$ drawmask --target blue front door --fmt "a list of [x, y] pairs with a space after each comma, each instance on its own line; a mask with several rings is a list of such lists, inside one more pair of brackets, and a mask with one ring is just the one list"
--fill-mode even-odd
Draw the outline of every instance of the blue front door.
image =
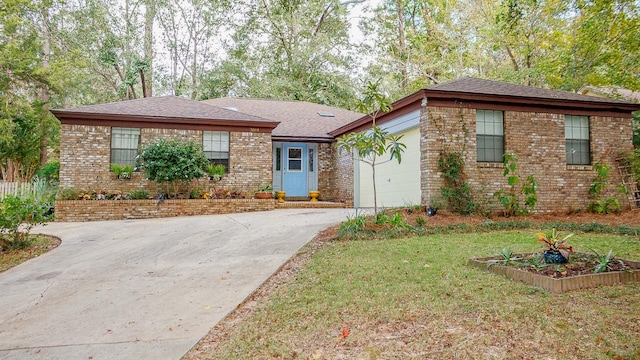
[[306, 144], [294, 143], [284, 143], [284, 175], [283, 186], [286, 196], [308, 196], [307, 182], [307, 167], [305, 159], [307, 158], [307, 148]]

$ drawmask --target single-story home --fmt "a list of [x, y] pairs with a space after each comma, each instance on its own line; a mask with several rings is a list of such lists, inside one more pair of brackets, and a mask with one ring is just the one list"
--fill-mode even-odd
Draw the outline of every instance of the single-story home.
[[150, 182], [139, 172], [135, 172], [129, 180], [116, 179], [109, 164], [133, 165], [139, 148], [159, 138], [193, 141], [201, 145], [210, 162], [225, 165], [226, 173], [220, 181], [201, 180], [192, 185], [207, 191], [212, 188], [237, 190], [250, 197], [264, 184], [272, 184], [275, 190], [285, 190], [288, 199], [307, 198], [309, 191], [319, 191], [323, 200], [342, 201], [351, 199], [351, 191], [344, 193], [339, 190], [348, 186], [336, 186], [341, 182], [341, 170], [336, 168], [337, 154], [330, 131], [361, 118], [363, 114], [328, 106], [306, 102], [227, 98], [197, 101], [174, 96], [163, 96], [51, 111], [61, 122], [60, 161], [60, 187], [96, 191], [100, 189], [126, 191], [145, 188], [151, 192], [160, 190], [154, 183]]
[[[614, 170], [616, 155], [633, 149], [631, 115], [640, 105], [628, 102], [473, 78], [463, 78], [420, 90], [393, 103], [391, 110], [378, 116], [376, 123], [390, 132], [403, 135], [402, 142], [408, 145], [400, 164], [391, 161], [377, 168], [378, 206], [429, 205], [438, 195], [443, 182], [438, 167], [438, 155], [444, 151], [460, 151], [464, 155], [466, 179], [479, 193], [490, 194], [507, 186], [503, 174], [503, 154], [512, 153], [518, 156], [519, 173], [525, 176], [532, 174], [538, 182], [538, 210], [546, 211], [584, 208], [588, 202], [588, 190], [595, 175], [593, 165], [597, 162], [608, 163]], [[211, 162], [224, 164], [228, 171], [220, 182], [212, 184], [202, 179], [199, 185], [233, 188], [250, 194], [264, 183], [271, 183], [276, 190], [285, 190], [288, 198], [305, 198], [310, 190], [320, 190], [322, 200], [353, 201], [356, 207], [373, 207], [370, 169], [335, 148], [335, 139], [344, 134], [371, 129], [370, 116], [337, 108], [304, 102], [230, 98], [196, 101], [170, 96], [166, 96], [51, 111], [61, 122], [61, 157], [60, 186], [66, 188], [127, 190], [154, 187], [136, 172], [130, 181], [118, 181], [109, 170], [111, 163], [133, 163], [137, 149], [158, 137], [190, 140], [200, 143]], [[619, 182], [619, 174], [612, 170], [610, 182], [615, 185]]]

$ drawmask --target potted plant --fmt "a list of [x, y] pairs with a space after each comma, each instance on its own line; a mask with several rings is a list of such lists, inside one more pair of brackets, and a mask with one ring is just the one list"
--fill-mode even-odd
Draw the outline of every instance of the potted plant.
[[207, 166], [207, 172], [209, 176], [209, 179], [215, 181], [220, 181], [222, 178], [226, 170], [226, 166], [221, 164], [210, 164], [208, 165]]
[[258, 199], [269, 199], [273, 198], [273, 187], [269, 184], [265, 184], [261, 185], [257, 192], [256, 190], [255, 197]]
[[560, 233], [554, 228], [550, 236], [543, 233], [537, 233], [538, 240], [545, 243], [548, 246], [544, 253], [545, 262], [550, 263], [567, 263], [569, 258], [569, 253], [573, 251], [573, 248], [567, 244], [567, 239], [568, 239], [575, 234], [571, 233], [560, 240]]
[[117, 179], [131, 179], [131, 176], [134, 170], [133, 166], [129, 165], [125, 165], [113, 163], [111, 163], [110, 166], [110, 170], [115, 173]]

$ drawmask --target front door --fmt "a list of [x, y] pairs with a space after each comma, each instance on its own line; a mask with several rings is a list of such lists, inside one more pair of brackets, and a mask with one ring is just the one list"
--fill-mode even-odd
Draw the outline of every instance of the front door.
[[306, 168], [307, 148], [306, 144], [294, 143], [284, 143], [284, 174], [283, 187], [287, 197], [292, 196], [308, 196], [307, 182], [307, 170]]

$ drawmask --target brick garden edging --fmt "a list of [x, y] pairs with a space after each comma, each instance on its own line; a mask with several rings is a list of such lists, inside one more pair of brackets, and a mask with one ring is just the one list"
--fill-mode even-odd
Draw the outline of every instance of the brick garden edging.
[[604, 285], [609, 285], [624, 284], [630, 282], [640, 282], [640, 262], [622, 259], [631, 270], [625, 271], [615, 271], [559, 278], [552, 278], [545, 276], [507, 266], [497, 265], [487, 266], [487, 260], [499, 259], [499, 257], [491, 256], [492, 257], [473, 258], [468, 261], [470, 265], [482, 270], [486, 270], [495, 274], [503, 276], [513, 280], [520, 281], [528, 285], [540, 287], [553, 293], [559, 294], [564, 293], [569, 291], [593, 288]]
[[185, 199], [183, 200], [164, 200], [161, 204], [156, 200], [55, 200], [55, 207], [56, 221], [69, 222], [77, 222], [107, 220], [139, 219], [198, 215], [225, 214], [229, 213], [274, 210], [277, 201], [273, 199], [264, 200], [256, 199]]

